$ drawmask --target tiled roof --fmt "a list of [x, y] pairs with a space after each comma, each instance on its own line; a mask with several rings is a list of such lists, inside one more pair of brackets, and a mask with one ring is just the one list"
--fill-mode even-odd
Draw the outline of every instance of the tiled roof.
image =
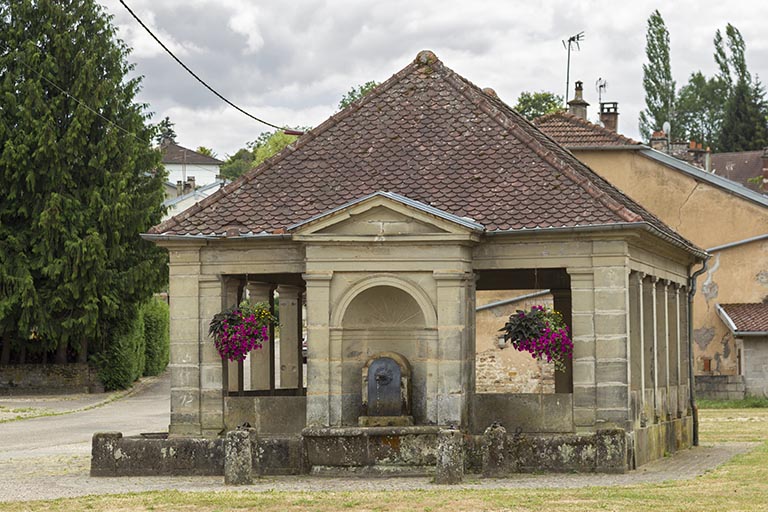
[[763, 151], [747, 151], [743, 152], [714, 153], [710, 156], [712, 171], [717, 175], [727, 178], [755, 191], [759, 191], [759, 183], [749, 182], [750, 178], [755, 178], [762, 175], [763, 164], [762, 159]]
[[538, 128], [559, 143], [567, 148], [618, 146], [640, 146], [641, 143], [567, 112], [557, 112], [537, 118], [533, 122]]
[[768, 304], [764, 303], [735, 303], [733, 304], [719, 304], [721, 310], [725, 313], [732, 324], [728, 327], [737, 332], [762, 333], [768, 334]]
[[220, 165], [224, 163], [220, 160], [197, 152], [179, 145], [171, 141], [166, 141], [161, 145], [162, 159], [162, 164], [179, 164], [202, 165]]
[[460, 217], [470, 217], [490, 231], [623, 224], [628, 223], [649, 224], [661, 235], [696, 252], [695, 247], [627, 197], [494, 96], [484, 92], [443, 65], [431, 52], [421, 52], [414, 61], [366, 96], [335, 115], [271, 159], [183, 213], [151, 229], [150, 234], [183, 235], [204, 235], [280, 233], [287, 227], [377, 191], [392, 192]]

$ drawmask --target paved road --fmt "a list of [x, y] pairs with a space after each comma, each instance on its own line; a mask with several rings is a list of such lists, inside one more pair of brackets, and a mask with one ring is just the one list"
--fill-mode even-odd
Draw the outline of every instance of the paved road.
[[[92, 435], [98, 431], [122, 431], [126, 436], [146, 432], [167, 431], [169, 420], [170, 381], [168, 374], [141, 384], [137, 390], [128, 396], [82, 412], [14, 421], [0, 424], [0, 462], [4, 461], [61, 455], [89, 455]], [[27, 406], [33, 406], [51, 399], [29, 399]]]

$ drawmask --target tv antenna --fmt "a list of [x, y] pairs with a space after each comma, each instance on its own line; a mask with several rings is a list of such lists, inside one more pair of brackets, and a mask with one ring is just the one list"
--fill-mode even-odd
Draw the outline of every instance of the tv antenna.
[[596, 91], [598, 94], [599, 100], [599, 104], [602, 104], [602, 94], [607, 90], [607, 86], [608, 84], [606, 80], [601, 78], [598, 78], [595, 84]]
[[566, 85], [565, 102], [567, 107], [569, 88], [570, 58], [571, 50], [575, 47], [576, 50], [580, 50], [580, 42], [584, 40], [584, 31], [583, 31], [571, 36], [566, 40], [562, 40], [563, 45], [567, 52], [567, 64], [566, 81]]

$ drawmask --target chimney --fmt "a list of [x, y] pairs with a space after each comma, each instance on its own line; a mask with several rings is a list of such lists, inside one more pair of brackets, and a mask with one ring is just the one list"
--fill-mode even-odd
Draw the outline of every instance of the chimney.
[[195, 178], [194, 176], [190, 176], [189, 178], [188, 176], [186, 183], [185, 183], [183, 188], [184, 190], [184, 194], [191, 192], [195, 190]]
[[583, 83], [580, 81], [575, 81], [575, 96], [573, 100], [568, 101], [569, 111], [571, 114], [582, 119], [587, 119], [587, 108], [589, 105], [583, 98]]
[[604, 102], [600, 104], [600, 121], [605, 128], [613, 132], [617, 132], [618, 120], [618, 115], [619, 117], [617, 102]]
[[665, 153], [669, 153], [669, 143], [668, 138], [666, 134], [663, 130], [658, 130], [653, 132], [650, 140], [650, 144], [651, 148]]
[[184, 191], [184, 186], [182, 181], [181, 180], [177, 180], [176, 185], [176, 191], [177, 197], [183, 195]]
[[768, 191], [768, 147], [765, 147], [761, 156], [762, 164], [762, 183], [760, 188], [764, 192]]

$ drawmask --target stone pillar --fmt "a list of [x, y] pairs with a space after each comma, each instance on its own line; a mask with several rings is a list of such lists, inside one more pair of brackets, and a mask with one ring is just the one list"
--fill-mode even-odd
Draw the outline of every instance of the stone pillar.
[[[570, 289], [553, 289], [551, 292], [553, 296], [553, 303], [554, 309], [562, 314], [565, 324], [569, 327], [571, 335], [573, 335], [572, 326], [572, 308], [571, 293]], [[555, 371], [555, 393], [572, 393], [573, 387], [573, 359], [565, 360], [565, 371]]]
[[643, 412], [645, 405], [645, 354], [643, 348], [644, 330], [643, 313], [644, 307], [642, 286], [644, 274], [639, 272], [631, 272], [629, 278], [629, 302], [630, 316], [629, 321], [630, 327], [629, 331], [630, 341], [630, 388], [632, 392], [636, 393], [640, 415], [640, 426], [644, 426]]
[[435, 478], [435, 484], [458, 484], [463, 480], [464, 466], [463, 439], [463, 435], [461, 431], [457, 429], [440, 429], [438, 433], [437, 460]]
[[[331, 426], [331, 415], [330, 334], [330, 287], [333, 274], [330, 270], [326, 272], [308, 272], [303, 275], [306, 285], [308, 354], [307, 381], [307, 426]], [[340, 410], [333, 416], [340, 418]]]
[[279, 371], [281, 388], [301, 388], [303, 383], [299, 383], [299, 365], [301, 361], [299, 357], [299, 351], [301, 335], [298, 324], [301, 305], [297, 302], [301, 289], [293, 286], [280, 285], [277, 289], [279, 297], [280, 332], [280, 362]]
[[454, 271], [434, 271], [433, 276], [437, 285], [437, 323], [438, 335], [437, 378], [437, 423], [441, 425], [454, 425], [463, 427], [468, 425], [468, 402], [469, 386], [473, 380], [472, 373], [474, 366], [474, 352], [469, 356], [470, 343], [468, 339], [470, 333], [467, 324], [467, 310], [471, 305], [468, 295], [471, 288], [467, 281], [475, 279], [472, 274]]
[[656, 384], [657, 388], [656, 413], [657, 417], [663, 419], [666, 417], [668, 410], [667, 404], [668, 394], [668, 332], [666, 280], [656, 278], [655, 282], [656, 314], [656, 361], [657, 375]]
[[187, 243], [182, 247], [168, 247], [170, 259], [169, 272], [170, 334], [171, 339], [169, 368], [171, 377], [170, 423], [169, 428], [169, 436], [193, 436], [201, 434], [200, 399], [200, 313], [199, 304], [200, 246], [191, 246]]
[[656, 375], [656, 354], [655, 350], [656, 328], [655, 302], [654, 294], [655, 286], [652, 277], [645, 275], [642, 281], [643, 319], [643, 343], [644, 365], [644, 398], [643, 423], [652, 422], [655, 416], [656, 402], [656, 387], [655, 383]]
[[507, 468], [505, 464], [507, 444], [507, 430], [500, 424], [494, 423], [485, 430], [484, 434], [482, 452], [482, 471], [484, 477], [496, 478], [505, 476]]
[[[238, 305], [240, 301], [239, 293], [240, 281], [234, 278], [229, 277], [223, 279], [222, 284], [223, 288], [222, 295], [222, 311]], [[238, 391], [238, 363], [235, 361], [229, 361], [225, 359], [223, 362], [227, 369], [227, 391], [231, 392]]]
[[249, 485], [253, 483], [252, 468], [252, 459], [251, 440], [248, 430], [236, 430], [227, 432], [225, 440], [224, 469], [225, 485]]
[[592, 268], [568, 268], [571, 281], [572, 309], [573, 369], [573, 414], [574, 426], [577, 431], [590, 431], [594, 429], [597, 409], [596, 395], [597, 389], [595, 370], [596, 357], [595, 352], [595, 320], [594, 315], [595, 301], [594, 277]]
[[218, 276], [205, 275], [200, 277], [199, 284], [200, 299], [199, 297], [200, 317], [199, 325], [200, 333], [200, 398], [201, 434], [207, 437], [217, 437], [224, 427], [223, 414], [224, 407], [223, 368], [221, 357], [208, 333], [210, 322], [214, 315], [221, 311], [222, 303], [222, 296], [224, 285]]
[[621, 428], [631, 430], [629, 383], [630, 374], [628, 325], [629, 319], [629, 274], [627, 266], [616, 265], [613, 258], [606, 258], [606, 266], [594, 267], [595, 305], [595, 357], [597, 390], [596, 395], [596, 421], [599, 428]]
[[668, 391], [668, 400], [669, 406], [668, 411], [671, 416], [680, 417], [679, 394], [679, 366], [680, 368], [679, 323], [678, 284], [670, 282], [667, 288], [667, 314], [668, 336], [668, 379], [667, 383]]
[[[266, 390], [270, 389], [270, 356], [272, 352], [266, 344], [261, 349], [255, 350], [249, 353], [250, 367], [250, 390]], [[248, 282], [246, 285], [251, 303], [268, 302], [271, 291], [271, 285], [267, 283], [257, 282]], [[269, 344], [274, 346], [274, 340], [270, 340]]]

